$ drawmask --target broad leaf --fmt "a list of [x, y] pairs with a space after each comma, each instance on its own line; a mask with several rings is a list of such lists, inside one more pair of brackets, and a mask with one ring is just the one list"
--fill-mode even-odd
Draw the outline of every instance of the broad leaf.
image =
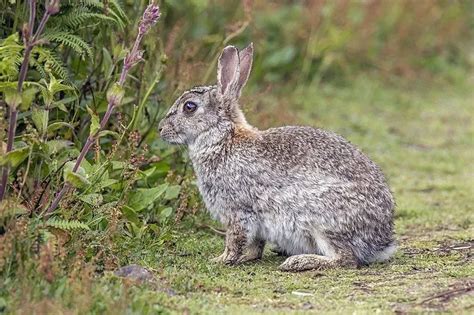
[[168, 184], [163, 184], [159, 186], [152, 188], [140, 188], [135, 190], [131, 195], [129, 200], [128, 205], [136, 211], [140, 211], [146, 208], [156, 200], [167, 190]]
[[164, 199], [169, 200], [174, 199], [178, 197], [181, 189], [181, 186], [177, 185], [172, 185], [174, 186], [169, 186], [166, 191], [166, 193]]
[[21, 96], [17, 91], [16, 89], [8, 88], [4, 90], [3, 91], [4, 95], [4, 99], [6, 103], [10, 108], [15, 109], [21, 104]]
[[57, 130], [63, 127], [66, 127], [72, 130], [75, 128], [70, 124], [65, 122], [56, 122], [51, 124], [50, 124], [47, 129], [48, 132], [52, 132]]
[[35, 126], [40, 133], [41, 134], [45, 134], [47, 130], [49, 117], [49, 111], [44, 109], [38, 108], [33, 108], [32, 112], [31, 117]]
[[15, 150], [13, 150], [1, 156], [0, 157], [0, 166], [10, 165], [10, 166], [15, 168], [16, 167], [22, 163], [28, 156], [29, 150], [29, 146], [24, 146], [26, 147], [19, 148]]
[[50, 155], [56, 154], [57, 153], [64, 149], [72, 146], [74, 144], [70, 141], [66, 140], [50, 140], [46, 142], [48, 153]]
[[21, 111], [25, 111], [29, 109], [33, 101], [38, 90], [37, 88], [33, 87], [28, 87], [30, 88], [26, 88], [22, 91], [21, 98], [21, 104], [19, 107], [19, 108]]
[[122, 212], [125, 218], [136, 225], [140, 225], [140, 221], [138, 215], [135, 210], [130, 207], [126, 205], [125, 204], [122, 208]]
[[170, 218], [173, 212], [173, 209], [171, 207], [167, 207], [163, 209], [162, 209], [160, 213], [160, 219], [161, 221], [165, 221], [169, 218]]
[[90, 183], [87, 177], [87, 175], [84, 169], [85, 168], [79, 167], [76, 173], [72, 171], [74, 166], [75, 162], [72, 161], [65, 163], [63, 176], [65, 181], [77, 188], [82, 188], [86, 186], [90, 185]]

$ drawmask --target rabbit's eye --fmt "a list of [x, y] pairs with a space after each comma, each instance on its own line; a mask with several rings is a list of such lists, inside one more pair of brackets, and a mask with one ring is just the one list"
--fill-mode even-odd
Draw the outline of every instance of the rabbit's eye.
[[183, 110], [188, 113], [192, 113], [192, 112], [196, 111], [197, 107], [197, 104], [193, 102], [192, 102], [189, 101], [184, 104]]

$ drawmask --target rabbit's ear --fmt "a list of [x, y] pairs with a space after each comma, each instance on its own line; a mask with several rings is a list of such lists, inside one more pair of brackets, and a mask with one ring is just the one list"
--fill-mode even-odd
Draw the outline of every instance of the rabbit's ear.
[[218, 61], [217, 77], [218, 93], [222, 97], [232, 97], [234, 93], [235, 87], [239, 77], [239, 56], [237, 48], [233, 46], [228, 46], [224, 48], [224, 49]]
[[238, 95], [240, 96], [241, 91], [245, 85], [249, 77], [252, 68], [253, 56], [253, 43], [250, 43], [248, 46], [239, 52], [239, 63], [240, 67], [239, 69], [240, 71], [239, 78], [236, 85]]

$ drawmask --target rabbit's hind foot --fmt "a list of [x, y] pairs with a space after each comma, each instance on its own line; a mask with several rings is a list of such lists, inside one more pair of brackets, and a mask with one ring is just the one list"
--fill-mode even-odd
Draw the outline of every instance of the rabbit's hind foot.
[[328, 257], [314, 254], [302, 254], [288, 257], [279, 267], [278, 269], [282, 271], [291, 272], [298, 272], [312, 270], [320, 270], [339, 267], [356, 267], [357, 265], [354, 260], [345, 258], [338, 258], [332, 259]]
[[214, 262], [230, 265], [235, 265], [243, 263], [260, 259], [262, 256], [265, 243], [264, 241], [257, 241], [248, 245], [243, 254], [242, 255], [241, 250], [234, 251], [230, 250], [226, 247], [223, 253], [219, 256], [211, 260]]

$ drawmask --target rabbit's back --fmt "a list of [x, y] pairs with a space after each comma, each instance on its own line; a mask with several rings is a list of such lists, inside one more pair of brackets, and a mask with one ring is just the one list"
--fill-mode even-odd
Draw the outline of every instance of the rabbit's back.
[[384, 184], [385, 180], [383, 175], [377, 165], [358, 149], [341, 136], [329, 131], [310, 127], [294, 126], [273, 128], [260, 132], [261, 138], [254, 142], [255, 152], [261, 160], [270, 163], [273, 169], [286, 170], [287, 173], [300, 173], [304, 172], [306, 176], [324, 177], [339, 181], [350, 182], [360, 182]]

